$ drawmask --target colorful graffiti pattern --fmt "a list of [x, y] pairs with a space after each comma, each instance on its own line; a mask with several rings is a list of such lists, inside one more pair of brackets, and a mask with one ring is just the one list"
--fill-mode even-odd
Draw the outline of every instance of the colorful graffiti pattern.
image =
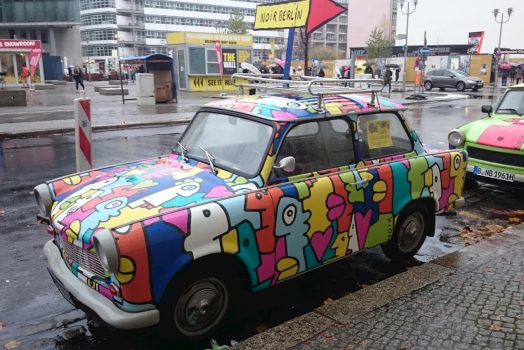
[[[93, 238], [101, 229], [110, 229], [117, 243], [120, 258], [119, 271], [103, 276], [95, 275], [68, 255], [68, 249], [62, 249], [64, 260], [72, 272], [90, 287], [98, 291], [124, 310], [134, 312], [151, 309], [158, 305], [167, 286], [178, 272], [193, 261], [211, 254], [230, 254], [238, 257], [245, 267], [253, 290], [260, 290], [314, 268], [387, 241], [393, 233], [395, 220], [406, 204], [421, 198], [431, 198], [437, 211], [451, 210], [461, 194], [466, 168], [466, 152], [457, 150], [425, 154], [415, 132], [411, 134], [415, 147], [411, 153], [388, 157], [290, 178], [269, 187], [267, 180], [283, 135], [293, 124], [288, 114], [274, 114], [275, 98], [271, 97], [265, 103], [256, 97], [258, 103], [246, 102], [245, 109], [238, 109], [238, 99], [234, 109], [253, 113], [253, 104], [259, 108], [255, 114], [274, 119], [275, 140], [268, 153], [260, 175], [250, 180], [220, 169], [215, 176], [207, 164], [191, 160], [185, 162], [177, 154], [94, 170], [48, 182], [56, 200], [50, 218], [64, 248], [69, 243], [94, 255]], [[333, 102], [330, 113], [347, 113], [352, 107], [362, 111], [365, 105], [359, 106], [352, 100], [346, 104]], [[312, 112], [308, 103], [300, 101], [305, 106], [303, 115], [293, 110], [295, 117], [305, 117]], [[219, 102], [224, 109], [232, 101]], [[278, 110], [288, 113], [287, 106]]]

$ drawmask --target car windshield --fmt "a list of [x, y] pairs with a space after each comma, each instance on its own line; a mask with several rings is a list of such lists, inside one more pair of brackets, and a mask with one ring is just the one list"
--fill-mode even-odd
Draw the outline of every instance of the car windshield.
[[506, 114], [517, 114], [521, 115], [524, 114], [524, 90], [509, 90], [504, 96], [495, 113]]
[[185, 156], [209, 163], [205, 150], [214, 158], [214, 165], [223, 169], [252, 178], [256, 176], [265, 157], [267, 148], [272, 138], [273, 128], [269, 125], [259, 122], [235, 116], [211, 112], [201, 112], [196, 115], [179, 142], [188, 150]]

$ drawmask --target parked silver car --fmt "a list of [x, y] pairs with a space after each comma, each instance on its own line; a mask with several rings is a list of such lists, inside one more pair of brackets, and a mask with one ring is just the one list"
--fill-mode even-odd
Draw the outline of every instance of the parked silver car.
[[455, 88], [459, 91], [463, 91], [466, 89], [471, 89], [475, 91], [483, 87], [484, 85], [483, 81], [477, 77], [471, 76], [464, 72], [459, 70], [456, 70], [440, 68], [441, 69], [436, 69], [426, 72], [424, 79], [424, 88], [428, 91], [435, 87], [436, 88]]

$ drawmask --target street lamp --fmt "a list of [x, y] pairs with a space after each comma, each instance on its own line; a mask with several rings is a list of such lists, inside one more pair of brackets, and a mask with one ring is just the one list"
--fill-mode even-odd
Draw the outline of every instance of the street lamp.
[[89, 40], [85, 40], [86, 44], [87, 58], [88, 58], [87, 63], [88, 81], [92, 80], [91, 79], [90, 70], [90, 53]]
[[[495, 78], [493, 91], [495, 91], [497, 85], [498, 75], [499, 65], [499, 61], [501, 56], [500, 51], [501, 46], [502, 26], [504, 23], [508, 22], [511, 16], [511, 15], [514, 11], [512, 7], [510, 7], [506, 9], [507, 16], [506, 20], [503, 11], [499, 11], [499, 9], [494, 9], [493, 12], [496, 23], [500, 23], [500, 27], [499, 36], [498, 46], [496, 54], [496, 61], [497, 65], [495, 71]], [[499, 19], [500, 16], [500, 21]]]
[[[411, 0], [401, 0], [400, 2], [401, 12], [407, 16], [406, 25], [405, 41], [404, 52], [404, 70], [403, 79], [402, 92], [406, 91], [407, 61], [408, 39], [409, 21], [409, 17], [416, 9], [416, 5], [417, 7], [418, 0], [414, 0], [414, 5], [411, 11], [410, 8]], [[408, 3], [407, 4], [406, 12], [404, 12], [404, 3]]]

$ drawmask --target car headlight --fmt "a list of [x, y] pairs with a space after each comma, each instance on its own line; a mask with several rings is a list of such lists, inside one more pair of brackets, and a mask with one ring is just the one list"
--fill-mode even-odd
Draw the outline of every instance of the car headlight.
[[467, 80], [467, 83], [475, 83], [475, 81], [473, 80]]
[[108, 272], [115, 273], [118, 271], [119, 263], [119, 258], [116, 243], [113, 236], [109, 230], [104, 229], [104, 230], [96, 232], [93, 238], [95, 248], [99, 258], [102, 265]]
[[448, 142], [453, 146], [458, 147], [463, 145], [465, 141], [465, 137], [463, 132], [457, 129], [452, 129], [448, 135]]
[[40, 184], [34, 188], [33, 192], [37, 203], [39, 208], [40, 215], [46, 217], [50, 216], [53, 200], [48, 184]]

